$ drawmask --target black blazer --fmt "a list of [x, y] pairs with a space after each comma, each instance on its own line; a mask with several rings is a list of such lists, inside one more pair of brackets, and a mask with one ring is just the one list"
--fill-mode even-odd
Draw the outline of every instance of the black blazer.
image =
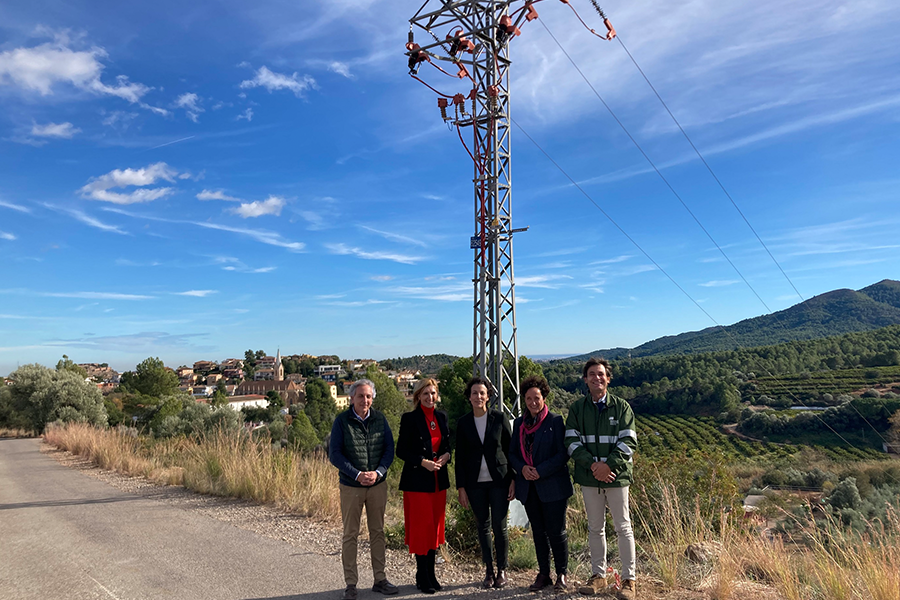
[[480, 439], [475, 425], [473, 412], [466, 413], [457, 421], [456, 438], [455, 475], [457, 488], [464, 488], [476, 485], [483, 456], [494, 482], [511, 482], [513, 473], [509, 468], [509, 450], [511, 437], [510, 424], [501, 412], [492, 409], [487, 411], [487, 419], [484, 442]]
[[521, 474], [523, 467], [527, 464], [524, 459], [519, 438], [523, 417], [515, 419], [510, 454], [511, 463], [516, 472], [516, 498], [524, 504], [532, 487], [542, 502], [551, 502], [565, 499], [573, 495], [574, 491], [567, 467], [569, 457], [564, 444], [565, 428], [563, 417], [550, 411], [536, 432], [532, 450], [534, 465], [541, 477], [536, 481], [529, 481]]
[[433, 460], [442, 455], [450, 452], [450, 434], [446, 412], [435, 410], [434, 415], [442, 436], [440, 447], [436, 455], [432, 450], [431, 434], [423, 411], [419, 407], [402, 415], [395, 455], [404, 462], [399, 485], [401, 491], [433, 492], [450, 488], [448, 468], [446, 465], [437, 471], [437, 489], [435, 489], [435, 473], [421, 466], [422, 459]]

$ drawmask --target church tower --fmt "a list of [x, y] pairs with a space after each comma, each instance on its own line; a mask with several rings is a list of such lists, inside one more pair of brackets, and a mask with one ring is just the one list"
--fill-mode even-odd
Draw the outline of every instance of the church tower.
[[275, 381], [284, 381], [284, 368], [282, 363], [282, 359], [280, 353], [280, 349], [278, 349], [276, 355], [276, 359], [274, 369], [274, 377]]

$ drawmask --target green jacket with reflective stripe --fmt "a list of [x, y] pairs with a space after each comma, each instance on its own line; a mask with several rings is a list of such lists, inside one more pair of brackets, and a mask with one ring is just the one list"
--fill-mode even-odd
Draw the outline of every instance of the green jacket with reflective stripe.
[[[633, 474], [633, 455], [637, 445], [633, 411], [627, 402], [607, 392], [607, 405], [602, 411], [598, 410], [590, 395], [572, 404], [566, 420], [565, 445], [569, 455], [575, 460], [574, 481], [584, 486], [613, 488], [629, 486], [632, 482]], [[594, 478], [591, 471], [591, 465], [597, 461], [605, 462], [616, 475], [616, 479], [611, 483], [601, 483]]]

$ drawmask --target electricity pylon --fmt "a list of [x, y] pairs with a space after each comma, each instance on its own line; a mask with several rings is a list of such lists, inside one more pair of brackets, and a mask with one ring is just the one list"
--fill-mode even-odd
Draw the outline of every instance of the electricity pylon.
[[[442, 95], [438, 102], [444, 119], [456, 127], [464, 144], [462, 128], [472, 127], [471, 149], [466, 145], [474, 164], [475, 230], [470, 244], [474, 252], [474, 324], [473, 347], [474, 372], [493, 384], [492, 407], [520, 415], [520, 394], [518, 362], [513, 249], [513, 233], [526, 230], [512, 228], [510, 128], [509, 111], [509, 40], [520, 34], [518, 25], [538, 17], [531, 2], [523, 0], [427, 0], [412, 18], [407, 50], [411, 75], [416, 75], [420, 65], [426, 62], [473, 87], [468, 94]], [[422, 30], [428, 38], [421, 45], [414, 42], [414, 32]], [[447, 73], [435, 61], [452, 63], [458, 72]], [[512, 391], [507, 399], [505, 386]], [[448, 108], [455, 114], [447, 116]]]

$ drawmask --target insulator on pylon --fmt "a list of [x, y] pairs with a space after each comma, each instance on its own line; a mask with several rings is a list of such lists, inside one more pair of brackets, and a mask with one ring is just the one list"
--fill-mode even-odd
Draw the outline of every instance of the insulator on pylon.
[[520, 29], [513, 24], [509, 15], [503, 15], [499, 21], [497, 31], [497, 40], [500, 45], [505, 45], [510, 36], [519, 36], [521, 33]]
[[440, 110], [442, 118], [445, 121], [449, 120], [447, 115], [446, 110], [449, 104], [447, 98], [438, 98], [438, 106]]
[[459, 28], [454, 32], [447, 34], [446, 39], [451, 42], [451, 46], [449, 52], [451, 56], [456, 56], [461, 51], [470, 53], [474, 53], [475, 44], [470, 40], [463, 36], [463, 29]]
[[408, 35], [408, 44], [410, 44], [414, 43], [414, 33], [411, 25]]
[[417, 74], [419, 62], [420, 63], [430, 59], [429, 58], [426, 52], [420, 50], [420, 46], [412, 41], [409, 41], [406, 45], [406, 47], [409, 52], [409, 60], [408, 62], [409, 74], [413, 75]]
[[499, 89], [496, 85], [488, 86], [487, 91], [490, 107], [493, 112], [496, 109], [498, 96], [499, 96]]
[[527, 6], [527, 11], [525, 17], [527, 22], [530, 22], [540, 17], [539, 16], [536, 10], [530, 2]]
[[460, 63], [456, 63], [459, 68], [459, 70], [457, 74], [457, 77], [461, 79], [464, 78], [468, 77], [469, 75], [468, 71], [464, 65]]

